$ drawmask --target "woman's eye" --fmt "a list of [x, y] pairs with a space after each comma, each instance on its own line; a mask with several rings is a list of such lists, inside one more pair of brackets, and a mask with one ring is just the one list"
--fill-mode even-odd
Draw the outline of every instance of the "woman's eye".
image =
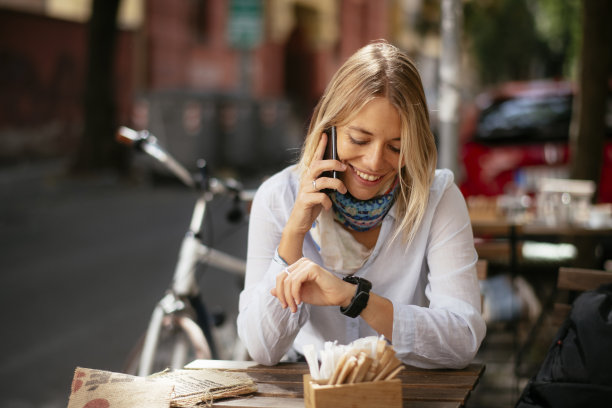
[[400, 148], [398, 147], [392, 146], [394, 145], [389, 145], [389, 150], [390, 150], [395, 153], [400, 153]]
[[363, 145], [367, 143], [367, 141], [356, 139], [351, 136], [349, 136], [351, 143], [358, 145]]

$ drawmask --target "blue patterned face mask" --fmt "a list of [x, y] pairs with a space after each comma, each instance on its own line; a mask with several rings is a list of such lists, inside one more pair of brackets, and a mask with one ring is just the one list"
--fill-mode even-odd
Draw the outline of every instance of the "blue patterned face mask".
[[394, 203], [399, 184], [397, 177], [391, 188], [384, 194], [368, 200], [359, 200], [353, 197], [349, 192], [342, 194], [335, 190], [330, 195], [333, 205], [334, 219], [350, 229], [357, 231], [367, 231], [376, 227], [380, 224]]

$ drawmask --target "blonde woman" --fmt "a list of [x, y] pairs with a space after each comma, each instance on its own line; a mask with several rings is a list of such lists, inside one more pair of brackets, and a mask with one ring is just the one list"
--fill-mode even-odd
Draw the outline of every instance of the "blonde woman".
[[[457, 368], [467, 365], [477, 352], [486, 330], [480, 311], [480, 294], [476, 274], [477, 255], [465, 202], [449, 170], [436, 170], [436, 147], [429, 126], [428, 110], [419, 74], [407, 56], [394, 46], [380, 41], [358, 50], [336, 73], [314, 111], [299, 163], [283, 170], [263, 183], [256, 195], [251, 212], [245, 287], [240, 297], [238, 331], [252, 358], [259, 363], [271, 365], [288, 356], [299, 356], [304, 345], [313, 344], [320, 349], [330, 339], [345, 345], [360, 337], [382, 334], [391, 342], [399, 358], [407, 364], [428, 368], [444, 367]], [[336, 129], [338, 160], [323, 159], [330, 127]], [[322, 172], [337, 170], [338, 178], [324, 177]]]

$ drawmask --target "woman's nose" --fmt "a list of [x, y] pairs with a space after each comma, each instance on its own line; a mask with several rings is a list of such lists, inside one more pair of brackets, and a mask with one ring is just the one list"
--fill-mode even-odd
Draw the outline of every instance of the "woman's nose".
[[366, 154], [366, 162], [368, 165], [370, 170], [374, 172], [378, 171], [383, 168], [384, 164], [384, 158], [383, 154], [384, 152], [384, 148], [382, 145], [372, 144], [370, 148]]

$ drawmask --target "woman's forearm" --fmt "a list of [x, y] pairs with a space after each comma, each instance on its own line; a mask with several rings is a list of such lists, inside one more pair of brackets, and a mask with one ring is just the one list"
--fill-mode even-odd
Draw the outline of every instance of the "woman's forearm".
[[301, 258], [302, 258], [302, 251], [305, 234], [295, 231], [288, 226], [286, 226], [282, 233], [281, 239], [278, 248], [278, 254], [283, 260], [289, 264], [292, 264]]
[[361, 312], [360, 316], [377, 332], [385, 336], [390, 341], [392, 341], [393, 325], [393, 305], [391, 301], [374, 293], [371, 293], [366, 308]]

